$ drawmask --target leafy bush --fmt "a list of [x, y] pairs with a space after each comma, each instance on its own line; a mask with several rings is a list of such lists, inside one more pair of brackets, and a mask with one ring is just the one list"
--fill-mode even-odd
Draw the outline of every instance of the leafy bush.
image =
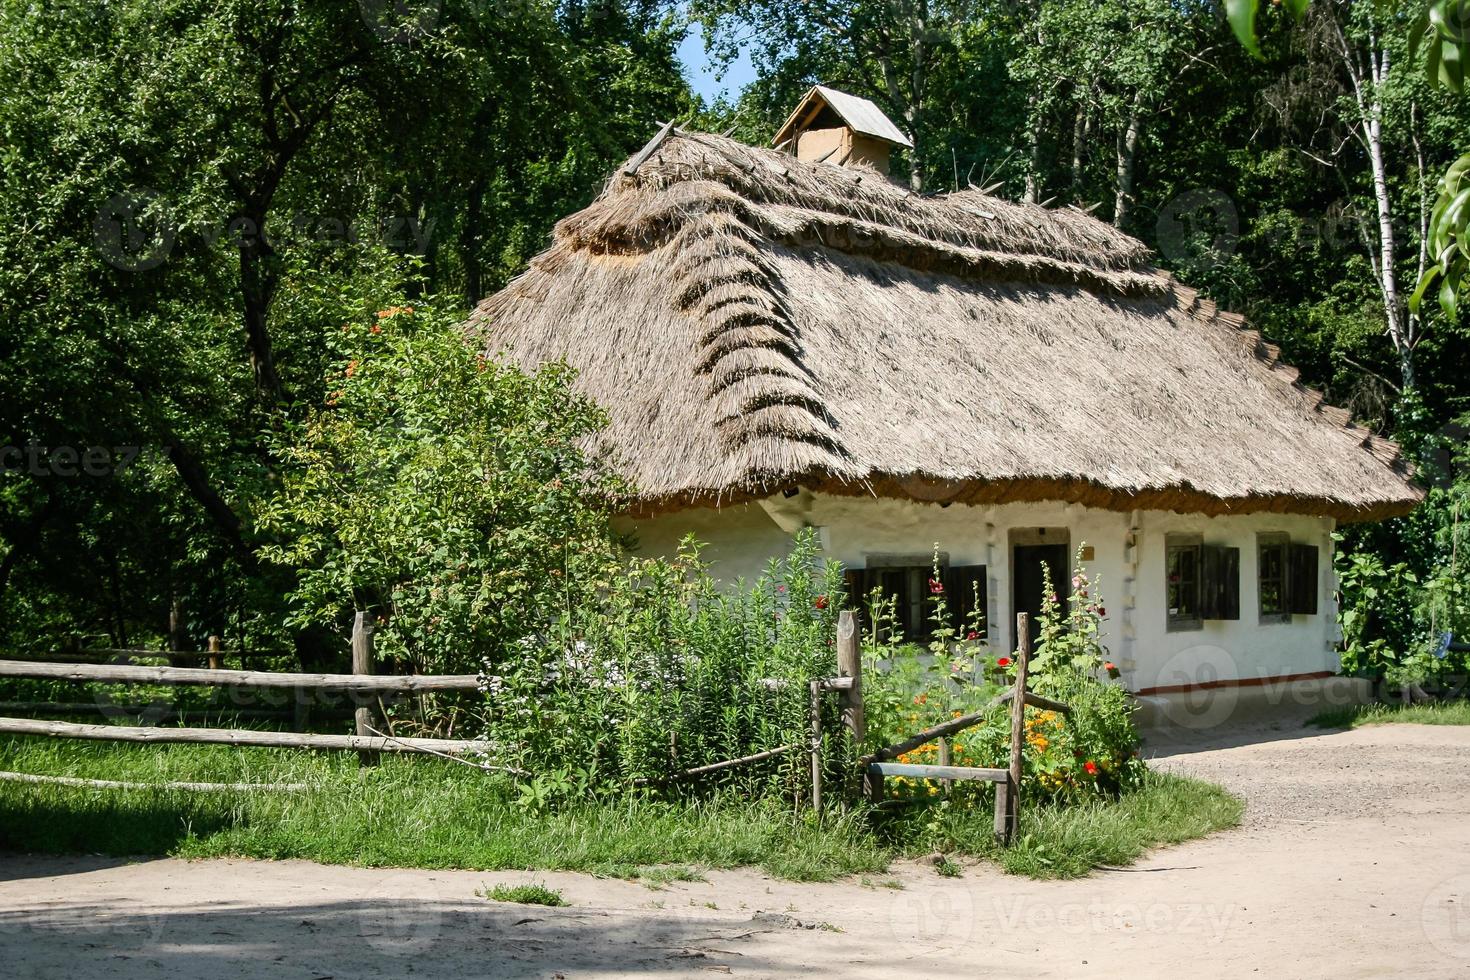
[[[527, 636], [502, 655], [486, 657], [487, 734], [504, 758], [537, 775], [523, 787], [524, 802], [535, 807], [587, 792], [606, 792], [634, 785], [658, 787], [683, 770], [807, 741], [810, 680], [835, 673], [835, 619], [841, 596], [840, 570], [834, 563], [819, 564], [814, 533], [803, 533], [788, 558], [774, 561], [754, 584], [724, 591], [712, 578], [695, 542], [687, 538], [673, 560], [641, 560], [607, 579], [600, 595], [566, 612], [545, 636]], [[732, 770], [725, 780], [762, 781], [767, 792], [794, 792], [808, 779], [805, 755], [793, 752], [757, 768]]]
[[[1064, 611], [1048, 576], [1038, 644], [1029, 667], [1029, 689], [1068, 704], [1073, 709], [1070, 718], [1053, 711], [1027, 711], [1022, 784], [1028, 798], [1069, 803], [1136, 788], [1147, 769], [1137, 753], [1139, 740], [1131, 718], [1132, 706], [1125, 688], [1105, 682], [1119, 674], [1098, 639], [1105, 609], [1099, 592], [1084, 570], [1079, 570]], [[912, 645], [885, 645], [873, 641], [874, 631], [868, 630], [864, 685], [868, 713], [870, 749], [893, 744], [943, 720], [978, 710], [1014, 680], [1015, 666], [1010, 657], [990, 652], [981, 631], [970, 629], [962, 639], [937, 634], [926, 655]], [[983, 723], [953, 736], [949, 751], [954, 765], [1001, 769], [1009, 765], [1010, 721], [1008, 704], [993, 708]], [[977, 807], [992, 797], [988, 784], [966, 783], [951, 788], [948, 806]], [[902, 778], [890, 781], [892, 795], [900, 798], [935, 797], [941, 792], [936, 783]], [[934, 742], [899, 757], [902, 762], [937, 765], [940, 748]], [[946, 601], [936, 575], [929, 599], [934, 623], [946, 622]], [[884, 599], [875, 595], [869, 605], [877, 612], [869, 621], [880, 623]]]
[[476, 355], [460, 337], [454, 316], [426, 307], [397, 306], [343, 325], [335, 340], [327, 401], [308, 413], [305, 423], [282, 432], [275, 449], [283, 465], [278, 493], [261, 509], [260, 520], [281, 542], [262, 549], [264, 558], [294, 570], [293, 626], [321, 626], [345, 635], [355, 609], [378, 617], [377, 653], [423, 672], [474, 672], [483, 658], [549, 626], [558, 613], [595, 585], [614, 552], [605, 503], [620, 487], [584, 455], [580, 442], [604, 424], [601, 412], [571, 389], [570, 369], [551, 365], [533, 375]]
[[[1460, 642], [1470, 641], [1470, 528], [1463, 519], [1470, 511], [1470, 479], [1462, 476], [1430, 489], [1423, 504], [1414, 514], [1367, 531], [1357, 528], [1336, 535], [1339, 545], [1337, 563], [1343, 671], [1380, 680], [1392, 686], [1437, 680], [1447, 675], [1464, 675], [1470, 667], [1464, 654], [1442, 652], [1442, 636], [1449, 632]], [[1462, 446], [1457, 458], [1461, 473], [1470, 468]], [[1390, 563], [1380, 556], [1386, 553], [1401, 559]]]

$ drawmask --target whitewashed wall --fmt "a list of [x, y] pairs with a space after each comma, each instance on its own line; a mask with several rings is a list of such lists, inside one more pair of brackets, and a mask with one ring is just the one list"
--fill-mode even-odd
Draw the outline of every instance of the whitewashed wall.
[[[937, 543], [952, 564], [985, 564], [988, 575], [990, 642], [1009, 650], [1013, 631], [1010, 530], [1041, 527], [1067, 529], [1071, 551], [1084, 543], [1095, 549], [1087, 570], [1098, 582], [1107, 607], [1104, 639], [1130, 691], [1244, 679], [1279, 677], [1337, 670], [1331, 519], [1288, 515], [1201, 516], [1158, 511], [1112, 512], [1065, 504], [1031, 503], [978, 507], [811, 494], [803, 490], [798, 496], [720, 508], [696, 508], [643, 520], [623, 520], [622, 529], [635, 535], [640, 555], [672, 555], [681, 537], [691, 532], [706, 543], [714, 574], [728, 582], [756, 577], [770, 558], [785, 553], [797, 528], [817, 527], [826, 555], [851, 567], [862, 567], [870, 554], [927, 555]], [[1240, 620], [1205, 622], [1200, 630], [1170, 633], [1166, 628], [1165, 536], [1172, 533], [1199, 533], [1205, 543], [1240, 548]], [[1290, 623], [1260, 624], [1258, 614], [1257, 533], [1288, 533], [1293, 541], [1319, 545], [1319, 613], [1314, 616], [1295, 616]]]

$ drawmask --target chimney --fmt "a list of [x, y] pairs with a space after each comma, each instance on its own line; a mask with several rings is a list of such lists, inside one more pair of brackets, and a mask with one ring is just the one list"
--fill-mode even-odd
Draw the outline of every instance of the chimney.
[[912, 143], [874, 103], [866, 99], [818, 85], [807, 93], [783, 125], [773, 141], [775, 147], [808, 162], [825, 162], [840, 166], [867, 165], [886, 175], [889, 171], [890, 152], [894, 146], [912, 149]]

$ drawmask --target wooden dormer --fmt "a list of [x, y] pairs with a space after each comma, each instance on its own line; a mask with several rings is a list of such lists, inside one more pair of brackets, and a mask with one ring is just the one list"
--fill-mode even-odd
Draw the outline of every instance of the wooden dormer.
[[783, 125], [773, 141], [774, 146], [804, 161], [825, 162], [840, 166], [866, 165], [888, 174], [892, 147], [912, 148], [912, 143], [872, 101], [816, 84], [804, 97]]

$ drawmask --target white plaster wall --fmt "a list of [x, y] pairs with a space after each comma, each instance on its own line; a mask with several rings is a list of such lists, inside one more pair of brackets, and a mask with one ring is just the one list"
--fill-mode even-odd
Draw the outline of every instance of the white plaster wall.
[[[851, 567], [863, 567], [869, 554], [928, 555], [937, 544], [953, 564], [985, 564], [989, 581], [989, 640], [995, 648], [1010, 649], [1013, 631], [1010, 530], [1041, 527], [1067, 529], [1071, 552], [1084, 542], [1095, 550], [1087, 569], [1104, 595], [1107, 611], [1103, 640], [1131, 690], [1337, 670], [1331, 519], [1286, 515], [1201, 516], [1155, 511], [1115, 512], [1057, 503], [1022, 503], [983, 507], [929, 504], [900, 500], [813, 495], [803, 490], [798, 496], [720, 508], [696, 508], [643, 520], [625, 519], [620, 527], [636, 536], [639, 555], [670, 555], [687, 532], [706, 542], [714, 574], [725, 581], [756, 578], [771, 557], [785, 554], [797, 528], [818, 527], [825, 555]], [[1170, 632], [1166, 629], [1165, 538], [1169, 533], [1198, 533], [1206, 543], [1240, 548], [1240, 618], [1236, 621], [1208, 621], [1196, 631]], [[1293, 541], [1319, 545], [1319, 613], [1276, 625], [1258, 623], [1257, 536], [1259, 532], [1288, 533]]]
[[719, 579], [732, 584], [740, 580], [751, 581], [759, 576], [771, 558], [785, 556], [791, 548], [793, 537], [779, 528], [758, 504], [740, 504], [717, 508], [698, 507], [645, 520], [619, 519], [614, 521], [614, 530], [632, 535], [636, 543], [635, 553], [641, 556], [672, 556], [677, 552], [680, 541], [691, 533], [704, 544], [703, 558], [711, 563], [711, 572]]

